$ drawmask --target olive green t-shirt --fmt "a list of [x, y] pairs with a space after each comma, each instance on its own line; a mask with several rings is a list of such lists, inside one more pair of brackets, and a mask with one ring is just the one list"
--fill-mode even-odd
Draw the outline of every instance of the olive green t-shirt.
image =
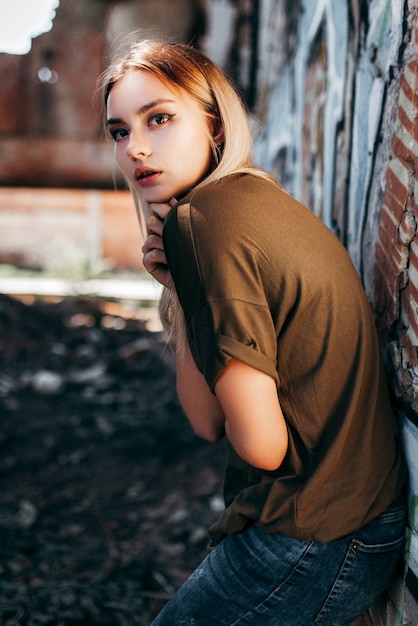
[[276, 185], [257, 176], [245, 174], [228, 177], [222, 181], [191, 192], [167, 216], [164, 231], [164, 244], [168, 262], [185, 316], [189, 343], [195, 361], [212, 391], [229, 358], [237, 359], [273, 377], [288, 430], [289, 444], [285, 459], [276, 471], [265, 471], [252, 467], [239, 457], [230, 446], [224, 486], [226, 509], [210, 530], [215, 543], [226, 534], [239, 532], [252, 523], [270, 532], [279, 531], [292, 537], [326, 542], [352, 532], [382, 512], [397, 495], [404, 481], [405, 469], [394, 435], [393, 421], [373, 317], [361, 283], [345, 248], [320, 220]]

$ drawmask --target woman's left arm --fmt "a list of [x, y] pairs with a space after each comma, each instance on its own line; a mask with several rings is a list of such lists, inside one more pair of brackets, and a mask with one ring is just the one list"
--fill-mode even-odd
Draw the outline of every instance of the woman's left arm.
[[236, 359], [231, 359], [215, 384], [215, 393], [225, 415], [225, 432], [231, 444], [239, 455], [252, 466], [269, 471], [277, 469], [281, 464], [286, 454], [288, 446], [288, 436], [286, 423], [281, 409], [274, 379], [262, 372]]

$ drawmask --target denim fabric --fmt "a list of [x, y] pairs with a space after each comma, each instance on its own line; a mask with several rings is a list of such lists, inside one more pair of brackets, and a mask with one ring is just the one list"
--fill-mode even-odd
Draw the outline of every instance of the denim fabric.
[[177, 592], [150, 626], [311, 626], [346, 626], [369, 607], [385, 588], [401, 556], [406, 522], [406, 508], [402, 499], [398, 499], [384, 513], [352, 535], [327, 543], [298, 540], [252, 527], [241, 533], [228, 536], [212, 551]]

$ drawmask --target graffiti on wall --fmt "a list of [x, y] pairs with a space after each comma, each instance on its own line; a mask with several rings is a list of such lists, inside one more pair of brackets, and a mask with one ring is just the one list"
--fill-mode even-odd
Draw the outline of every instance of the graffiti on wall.
[[[384, 619], [385, 623], [418, 623], [418, 524], [417, 520], [418, 488], [418, 241], [417, 237], [418, 153], [418, 0], [372, 0], [367, 3], [351, 0], [303, 0], [290, 4], [284, 0], [264, 0], [261, 5], [258, 115], [262, 129], [256, 144], [256, 157], [260, 165], [271, 171], [297, 197], [309, 206], [340, 238], [346, 246], [362, 279], [376, 315], [386, 353], [399, 424], [410, 472], [410, 540], [405, 587], [401, 584], [402, 572]], [[289, 58], [289, 33], [297, 42]]]

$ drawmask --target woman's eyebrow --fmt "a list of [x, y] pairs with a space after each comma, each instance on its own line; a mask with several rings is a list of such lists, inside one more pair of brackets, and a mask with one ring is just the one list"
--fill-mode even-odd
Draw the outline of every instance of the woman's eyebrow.
[[[137, 110], [137, 114], [141, 115], [147, 112], [156, 106], [163, 104], [170, 103], [175, 103], [175, 100], [167, 99], [158, 99], [144, 105]], [[107, 126], [120, 123], [124, 121], [120, 118], [109, 118], [106, 122]]]
[[120, 118], [110, 118], [106, 120], [106, 126], [110, 126], [110, 125], [123, 123], [123, 120]]

